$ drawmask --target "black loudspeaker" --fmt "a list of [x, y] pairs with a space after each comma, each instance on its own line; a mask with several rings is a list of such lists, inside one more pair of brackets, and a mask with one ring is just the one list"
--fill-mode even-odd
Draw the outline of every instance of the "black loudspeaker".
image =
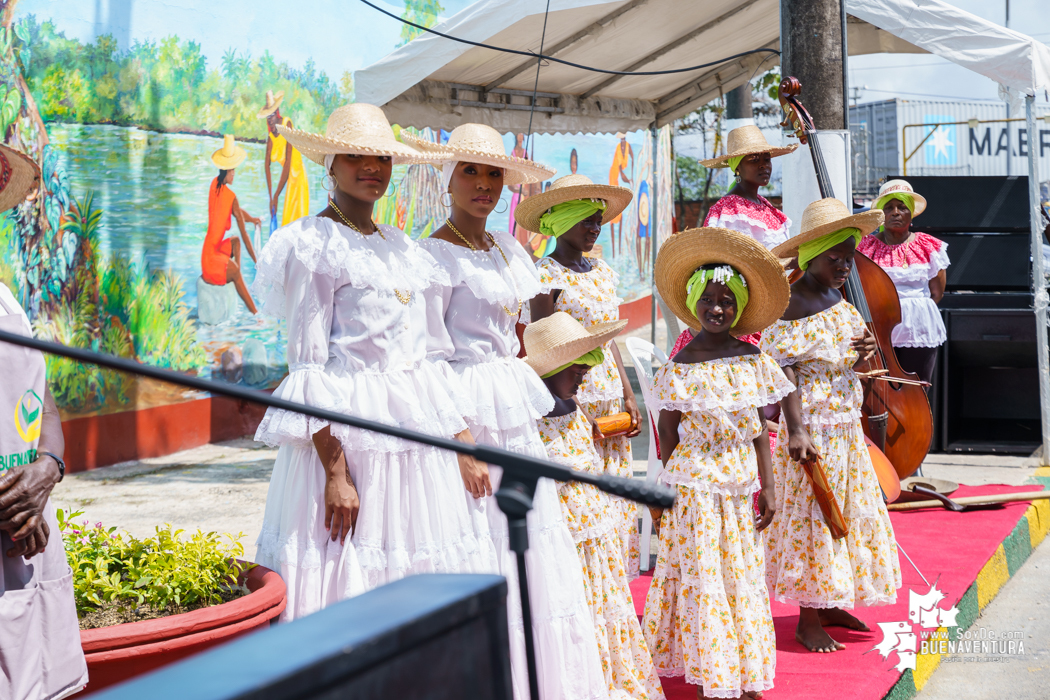
[[941, 350], [941, 448], [950, 452], [992, 452], [1030, 454], [1041, 442], [1040, 414], [1034, 313], [1029, 309], [948, 309], [944, 313], [949, 340]]
[[947, 292], [965, 291], [990, 292], [1030, 292], [1031, 244], [1030, 235], [1027, 231], [1023, 233], [1000, 233], [992, 234], [970, 233], [939, 233], [935, 235], [949, 245], [947, 251], [951, 264], [946, 272]]
[[951, 232], [1026, 233], [1030, 231], [1028, 180], [1027, 176], [972, 176], [966, 177], [944, 176], [895, 176], [910, 182], [915, 192], [927, 199], [927, 208], [915, 221], [914, 228], [928, 233]]
[[485, 575], [423, 575], [409, 577], [342, 602], [294, 622], [253, 634], [95, 695], [96, 700], [344, 700], [423, 698], [434, 700], [511, 700], [512, 694], [506, 603], [507, 585], [504, 577]]

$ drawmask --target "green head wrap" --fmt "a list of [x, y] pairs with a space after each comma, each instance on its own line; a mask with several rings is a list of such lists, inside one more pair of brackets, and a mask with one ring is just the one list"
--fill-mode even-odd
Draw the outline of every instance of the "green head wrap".
[[746, 158], [748, 154], [728, 158], [728, 164], [731, 171], [735, 172], [740, 163]]
[[875, 209], [884, 209], [885, 205], [892, 199], [896, 199], [904, 203], [912, 215], [914, 215], [915, 209], [914, 196], [903, 193], [893, 193], [880, 198], [876, 203]]
[[582, 199], [557, 204], [551, 207], [546, 213], [541, 216], [539, 223], [540, 233], [548, 236], [559, 237], [581, 221], [600, 211], [604, 212], [607, 204], [602, 200]]
[[714, 281], [724, 284], [733, 292], [737, 303], [736, 315], [730, 327], [734, 327], [741, 317], [748, 302], [749, 296], [745, 279], [734, 269], [728, 264], [710, 269], [701, 269], [696, 271], [687, 283], [687, 298], [686, 303], [690, 312], [697, 318], [696, 305], [709, 282]]
[[800, 270], [806, 270], [810, 262], [819, 255], [852, 237], [855, 243], [859, 243], [862, 237], [859, 228], [845, 228], [825, 235], [799, 246], [798, 255], [798, 265]]
[[559, 367], [541, 376], [541, 378], [548, 378], [576, 364], [582, 364], [591, 367], [597, 366], [604, 362], [605, 357], [602, 348], [598, 347], [575, 360]]

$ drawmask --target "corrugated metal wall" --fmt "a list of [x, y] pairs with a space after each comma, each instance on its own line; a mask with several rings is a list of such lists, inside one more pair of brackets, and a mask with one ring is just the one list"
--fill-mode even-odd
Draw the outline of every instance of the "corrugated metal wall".
[[[909, 153], [906, 174], [963, 176], [978, 175], [1027, 175], [1027, 130], [1024, 121], [981, 124], [972, 129], [968, 124], [950, 125], [933, 128], [934, 124], [978, 119], [982, 121], [1007, 119], [1006, 104], [993, 102], [925, 101], [895, 99], [853, 106], [850, 110], [854, 156], [853, 179], [854, 191], [860, 195], [874, 192], [887, 177], [905, 172], [904, 159]], [[1036, 107], [1040, 181], [1050, 180], [1050, 123], [1043, 119], [1050, 109]], [[919, 147], [926, 134], [932, 135]], [[1024, 117], [1022, 112], [1011, 117]]]

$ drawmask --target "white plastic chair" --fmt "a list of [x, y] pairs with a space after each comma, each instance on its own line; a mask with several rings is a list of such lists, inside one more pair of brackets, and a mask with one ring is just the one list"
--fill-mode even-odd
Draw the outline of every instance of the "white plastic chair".
[[[626, 346], [636, 371], [649, 419], [649, 445], [646, 481], [655, 482], [662, 470], [662, 465], [657, 455], [658, 438], [655, 430], [656, 416], [653, 411], [649, 409], [652, 384], [654, 374], [652, 364], [654, 357], [660, 365], [668, 361], [667, 355], [651, 343], [639, 338], [629, 337], [626, 341]], [[648, 508], [642, 508], [642, 525], [639, 544], [640, 560], [640, 570], [647, 571], [650, 567], [650, 544], [652, 532], [652, 521]]]

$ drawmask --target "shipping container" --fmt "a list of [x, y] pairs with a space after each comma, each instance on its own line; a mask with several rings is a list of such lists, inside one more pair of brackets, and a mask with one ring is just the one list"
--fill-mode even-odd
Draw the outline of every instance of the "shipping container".
[[[853, 156], [853, 190], [859, 200], [877, 192], [879, 185], [889, 177], [904, 174], [929, 176], [1028, 175], [1027, 155], [1028, 139], [1023, 109], [1008, 116], [1022, 120], [1008, 122], [1007, 104], [999, 102], [934, 101], [892, 99], [850, 106], [850, 122]], [[1036, 106], [1038, 137], [1038, 165], [1041, 183], [1050, 179], [1050, 107]]]

